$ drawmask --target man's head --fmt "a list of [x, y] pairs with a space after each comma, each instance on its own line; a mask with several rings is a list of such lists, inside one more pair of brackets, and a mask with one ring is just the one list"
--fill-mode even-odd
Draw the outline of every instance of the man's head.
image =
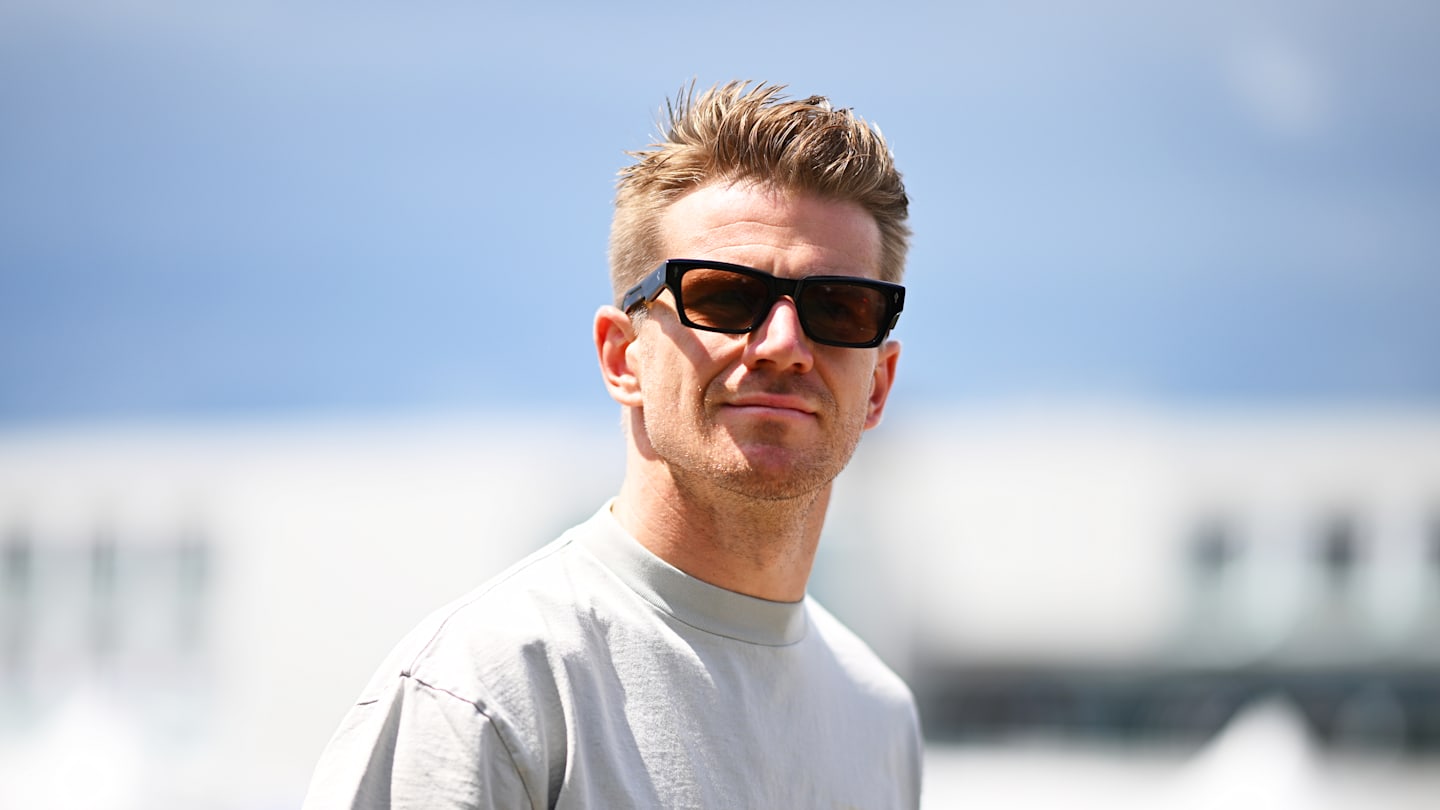
[[889, 149], [881, 134], [847, 110], [833, 110], [826, 98], [815, 96], [799, 101], [785, 100], [780, 86], [732, 82], [700, 94], [684, 93], [669, 108], [669, 123], [663, 141], [631, 154], [639, 160], [621, 172], [611, 233], [610, 264], [615, 303], [620, 305], [622, 294], [665, 258], [685, 258], [664, 255], [662, 216], [676, 200], [704, 185], [758, 183], [782, 192], [801, 193], [829, 200], [855, 203], [873, 218], [880, 234], [879, 279], [898, 283], [902, 277], [910, 232], [906, 224], [909, 200]]
[[832, 112], [821, 98], [793, 104], [777, 99], [776, 89], [733, 84], [680, 104], [668, 139], [622, 177], [614, 236], [617, 306], [602, 307], [596, 316], [595, 337], [602, 373], [613, 399], [625, 406], [634, 468], [682, 491], [718, 490], [773, 501], [823, 493], [850, 458], [863, 431], [879, 423], [892, 384], [900, 346], [884, 337], [903, 303], [903, 289], [886, 281], [898, 279], [905, 256], [907, 197], [880, 136], [847, 113]]

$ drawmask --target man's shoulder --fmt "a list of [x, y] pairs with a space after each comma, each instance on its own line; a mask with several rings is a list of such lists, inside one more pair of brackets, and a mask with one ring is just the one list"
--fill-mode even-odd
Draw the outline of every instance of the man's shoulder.
[[913, 695], [901, 677], [859, 636], [812, 597], [807, 597], [807, 611], [812, 631], [834, 657], [836, 664], [859, 691], [881, 704], [910, 711], [914, 704]]
[[593, 583], [600, 565], [581, 549], [575, 529], [526, 556], [466, 594], [430, 614], [403, 638], [386, 660], [365, 692], [387, 692], [397, 678], [410, 677], [432, 688], [478, 704], [533, 684], [538, 670], [548, 669], [552, 655], [563, 655], [567, 646], [575, 643], [582, 630], [583, 603], [593, 598]]

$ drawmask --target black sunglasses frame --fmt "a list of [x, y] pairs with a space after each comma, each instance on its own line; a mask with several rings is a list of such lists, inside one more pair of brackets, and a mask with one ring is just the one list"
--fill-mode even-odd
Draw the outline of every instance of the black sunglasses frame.
[[[902, 285], [860, 277], [840, 275], [815, 275], [794, 279], [778, 277], [747, 266], [715, 261], [690, 259], [670, 259], [663, 262], [653, 271], [626, 292], [622, 300], [622, 309], [628, 315], [636, 306], [652, 304], [667, 287], [676, 299], [676, 310], [683, 325], [693, 329], [729, 334], [744, 334], [754, 331], [766, 320], [779, 298], [787, 296], [796, 301], [800, 324], [807, 337], [819, 344], [848, 348], [871, 348], [881, 345], [897, 322], [904, 305], [905, 289]], [[681, 292], [680, 278], [687, 270], [703, 268], [724, 270], [760, 280], [767, 288], [768, 302], [752, 324], [743, 328], [726, 328], [702, 325], [694, 322], [686, 314]], [[881, 318], [879, 332], [874, 339], [863, 342], [848, 342], [831, 340], [813, 334], [799, 302], [807, 285], [836, 283], [873, 289], [882, 293], [885, 308]]]

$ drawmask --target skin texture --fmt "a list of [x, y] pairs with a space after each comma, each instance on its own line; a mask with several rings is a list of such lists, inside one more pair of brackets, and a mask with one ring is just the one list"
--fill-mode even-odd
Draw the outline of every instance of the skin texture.
[[[628, 448], [626, 477], [613, 508], [616, 518], [647, 548], [683, 571], [720, 587], [779, 602], [803, 599], [833, 480], [850, 459], [862, 433], [880, 422], [901, 347], [894, 340], [871, 350], [814, 345], [803, 333], [792, 300], [782, 297], [760, 328], [741, 336], [693, 330], [680, 324], [671, 294], [666, 291], [635, 324], [615, 307], [602, 307], [596, 316], [594, 337], [602, 373], [611, 396], [623, 406]], [[879, 278], [880, 238], [874, 219], [856, 204], [779, 191], [763, 185], [725, 183], [702, 186], [676, 201], [663, 215], [664, 257], [720, 260], [754, 267], [783, 278], [828, 273]]]

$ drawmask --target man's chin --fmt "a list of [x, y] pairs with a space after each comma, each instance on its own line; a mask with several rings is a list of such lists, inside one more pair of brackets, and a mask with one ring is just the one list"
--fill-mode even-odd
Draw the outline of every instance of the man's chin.
[[816, 488], [807, 484], [802, 487], [793, 481], [776, 481], [753, 478], [739, 479], [730, 478], [720, 482], [720, 487], [727, 491], [751, 500], [781, 503], [812, 496]]
[[838, 472], [816, 462], [814, 458], [805, 458], [791, 449], [770, 445], [752, 446], [737, 448], [743, 460], [721, 477], [720, 485], [730, 491], [763, 500], [786, 500], [806, 496], [829, 484]]

